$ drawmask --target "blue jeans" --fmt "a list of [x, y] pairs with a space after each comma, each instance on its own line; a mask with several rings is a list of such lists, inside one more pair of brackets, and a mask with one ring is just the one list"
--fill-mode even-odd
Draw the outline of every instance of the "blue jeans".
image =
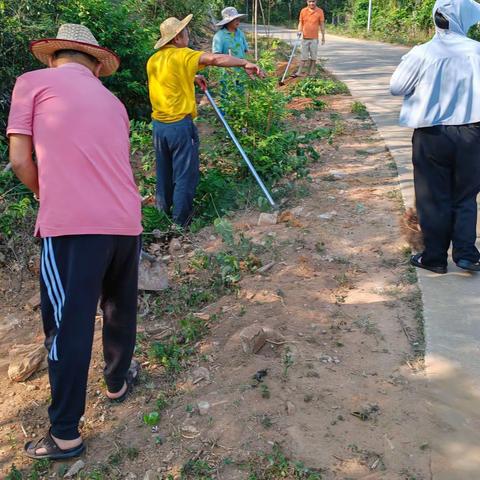
[[185, 228], [191, 221], [193, 213], [193, 202], [195, 193], [199, 180], [199, 142], [198, 131], [189, 115], [182, 120], [171, 123], [165, 123], [153, 120], [153, 138], [156, 155], [156, 171], [157, 175], [156, 192], [156, 205], [159, 210], [163, 210], [167, 215], [171, 214], [174, 222]]

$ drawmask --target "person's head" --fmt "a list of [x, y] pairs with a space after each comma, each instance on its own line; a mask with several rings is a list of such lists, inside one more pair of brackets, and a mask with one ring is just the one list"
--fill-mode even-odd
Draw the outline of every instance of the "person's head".
[[474, 0], [436, 0], [432, 12], [433, 18], [437, 29], [444, 30], [467, 37], [470, 28], [480, 22], [480, 3]]
[[30, 49], [33, 55], [44, 64], [52, 68], [55, 68], [67, 63], [76, 63], [84, 66], [91, 70], [94, 75], [99, 76], [108, 76], [114, 73], [120, 65], [120, 61], [117, 55], [109, 49], [100, 46], [90, 30], [85, 26], [78, 24], [62, 24], [59, 29], [56, 38], [51, 38], [33, 41], [30, 45]]
[[438, 11], [436, 11], [434, 17], [435, 25], [439, 28], [444, 30], [448, 30], [450, 25], [448, 20], [443, 14]]
[[166, 45], [170, 45], [179, 48], [184, 48], [188, 46], [190, 38], [187, 26], [193, 18], [192, 13], [182, 20], [180, 20], [174, 17], [170, 17], [161, 23], [160, 28], [161, 37], [156, 43], [154, 48], [157, 49], [164, 47]]
[[316, 0], [307, 0], [307, 6], [311, 9], [315, 9], [317, 5], [317, 4]]
[[239, 27], [241, 22], [240, 21], [238, 18], [234, 20], [225, 25], [224, 29], [225, 28], [228, 29], [230, 31], [236, 31]]
[[98, 59], [91, 55], [87, 53], [76, 50], [70, 49], [62, 49], [54, 52], [49, 58], [49, 67], [54, 68], [66, 63], [77, 63], [82, 65], [86, 67], [91, 70], [94, 75], [98, 77], [100, 73], [102, 66]]
[[190, 38], [189, 33], [189, 29], [186, 27], [169, 42], [169, 44], [173, 45], [178, 48], [184, 48], [188, 46], [189, 44]]

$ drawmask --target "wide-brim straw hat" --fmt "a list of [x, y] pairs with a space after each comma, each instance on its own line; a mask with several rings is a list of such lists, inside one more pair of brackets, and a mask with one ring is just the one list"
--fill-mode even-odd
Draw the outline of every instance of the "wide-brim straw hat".
[[220, 22], [216, 23], [216, 26], [222, 26], [226, 25], [234, 20], [245, 17], [247, 15], [238, 13], [237, 9], [233, 7], [226, 7], [226, 8], [222, 10], [221, 15], [222, 13], [222, 19]]
[[192, 19], [194, 14], [190, 14], [182, 20], [180, 20], [174, 17], [167, 18], [160, 26], [161, 38], [157, 42], [153, 48], [158, 49], [164, 46], [176, 37], [181, 31], [185, 29]]
[[102, 65], [99, 75], [104, 76], [112, 75], [119, 67], [120, 63], [120, 59], [115, 53], [108, 49], [100, 46], [91, 32], [86, 26], [78, 24], [62, 24], [59, 29], [56, 38], [51, 38], [38, 40], [30, 42], [30, 50], [37, 59], [44, 64], [48, 65], [50, 57], [57, 51], [67, 49], [82, 52], [90, 55], [96, 58]]

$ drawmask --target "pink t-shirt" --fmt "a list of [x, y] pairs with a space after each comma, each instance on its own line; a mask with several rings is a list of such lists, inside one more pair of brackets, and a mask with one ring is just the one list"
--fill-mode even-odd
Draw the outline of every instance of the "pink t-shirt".
[[75, 63], [68, 63], [56, 68], [50, 68], [29, 72], [19, 77], [14, 88], [7, 130], [7, 135], [16, 133], [32, 136], [38, 167], [40, 194], [40, 206], [34, 235], [44, 237], [85, 234], [136, 235], [141, 234], [141, 200], [134, 180], [129, 158], [129, 119], [124, 106], [86, 67]]

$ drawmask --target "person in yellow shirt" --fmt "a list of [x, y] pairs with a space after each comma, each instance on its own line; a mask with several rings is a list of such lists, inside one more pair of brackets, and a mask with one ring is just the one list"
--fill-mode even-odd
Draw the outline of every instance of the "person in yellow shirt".
[[194, 84], [203, 89], [207, 88], [205, 78], [196, 72], [207, 66], [228, 67], [242, 67], [251, 78], [258, 76], [263, 78], [264, 74], [258, 66], [245, 60], [228, 55], [207, 53], [188, 48], [189, 40], [188, 25], [194, 15], [189, 15], [182, 20], [172, 17], [164, 21], [160, 26], [161, 37], [154, 47], [159, 50], [149, 58], [147, 66], [149, 94], [152, 107], [153, 137], [156, 156], [156, 202], [157, 208], [172, 216], [174, 223], [182, 227], [187, 227], [192, 219], [194, 197], [199, 178], [199, 139], [197, 129], [193, 121], [197, 115]]
[[314, 75], [316, 70], [316, 64], [318, 53], [319, 33], [321, 30], [322, 36], [322, 46], [325, 42], [325, 19], [323, 10], [317, 6], [316, 0], [307, 0], [307, 6], [301, 10], [299, 18], [298, 31], [298, 38], [303, 37], [302, 44], [301, 63], [297, 72], [291, 76], [296, 77], [301, 75], [304, 68], [309, 70], [309, 75]]

